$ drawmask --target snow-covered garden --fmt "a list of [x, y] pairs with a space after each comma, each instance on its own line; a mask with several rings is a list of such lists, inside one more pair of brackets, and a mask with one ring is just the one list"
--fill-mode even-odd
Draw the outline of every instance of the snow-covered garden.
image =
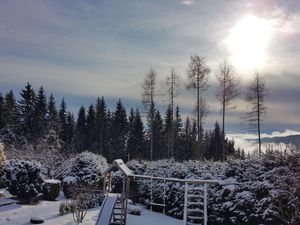
[[[126, 165], [136, 174], [168, 178], [191, 179], [209, 179], [220, 180], [219, 184], [210, 185], [208, 189], [208, 224], [248, 225], [261, 224], [267, 225], [286, 224], [296, 225], [300, 224], [300, 185], [300, 157], [299, 153], [284, 154], [272, 151], [261, 158], [248, 158], [244, 160], [235, 160], [224, 162], [202, 161], [193, 161], [177, 162], [173, 160], [145, 161], [130, 160]], [[47, 169], [40, 163], [34, 161], [18, 160], [5, 160], [4, 153], [1, 148], [1, 182], [0, 205], [0, 224], [30, 224], [30, 218], [34, 216], [41, 217], [45, 224], [73, 224], [74, 211], [87, 211], [82, 224], [95, 224], [103, 198], [100, 192], [102, 188], [102, 173], [108, 166], [106, 159], [101, 156], [92, 153], [84, 152], [72, 158], [65, 160], [55, 171], [49, 180]], [[132, 181], [130, 196], [135, 204], [141, 204], [141, 206], [134, 206], [132, 202], [128, 209], [129, 213], [141, 212], [141, 216], [128, 214], [127, 225], [144, 224], [153, 224], [158, 220], [163, 224], [180, 224], [183, 214], [184, 186], [174, 182], [158, 183], [152, 186], [152, 194], [156, 202], [161, 202], [165, 200], [167, 217], [163, 214], [149, 211], [150, 195], [151, 189], [150, 181]], [[114, 172], [113, 183], [114, 190], [118, 190], [122, 184], [120, 172]], [[162, 195], [165, 187], [165, 196]]]

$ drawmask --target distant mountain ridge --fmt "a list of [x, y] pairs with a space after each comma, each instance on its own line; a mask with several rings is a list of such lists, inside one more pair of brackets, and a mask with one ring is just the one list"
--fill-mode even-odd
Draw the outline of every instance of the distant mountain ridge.
[[260, 140], [264, 143], [282, 143], [295, 145], [299, 150], [300, 144], [300, 135], [287, 135], [289, 136], [277, 137], [269, 137], [263, 138]]

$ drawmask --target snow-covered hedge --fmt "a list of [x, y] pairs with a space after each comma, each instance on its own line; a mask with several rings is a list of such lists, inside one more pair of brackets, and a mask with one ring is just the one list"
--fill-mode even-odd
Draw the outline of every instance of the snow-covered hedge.
[[[250, 225], [255, 224], [268, 225], [291, 224], [293, 225], [300, 224], [300, 189], [299, 185], [300, 181], [300, 158], [299, 154], [284, 155], [277, 153], [273, 153], [267, 155], [261, 159], [251, 159], [232, 161], [225, 163], [207, 161], [203, 162], [191, 161], [180, 163], [172, 161], [163, 160], [154, 162], [142, 162], [132, 161], [127, 164], [135, 173], [154, 176], [184, 178], [215, 179], [222, 181], [217, 185], [209, 186], [208, 193], [208, 211], [210, 224], [239, 225]], [[175, 183], [167, 183], [166, 188], [166, 193], [167, 214], [177, 217], [182, 217], [184, 188], [183, 186]], [[138, 181], [138, 192], [140, 200], [145, 203], [149, 203], [150, 199], [150, 190], [151, 186], [149, 181]], [[153, 185], [153, 195], [156, 202], [163, 202], [163, 183], [157, 183]]]
[[42, 180], [40, 176], [40, 164], [32, 161], [16, 160], [8, 160], [5, 167], [6, 181], [8, 190], [11, 194], [16, 196], [21, 199], [28, 201], [37, 196], [40, 191], [41, 193], [42, 185]]
[[0, 143], [0, 188], [1, 188], [5, 187], [4, 176], [3, 178], [4, 173], [4, 169], [6, 156], [5, 157], [4, 151], [4, 147], [2, 143]]
[[80, 154], [79, 154], [75, 157], [69, 160], [65, 163], [62, 166], [60, 177], [60, 178], [64, 179], [66, 177], [73, 177], [76, 179], [76, 183], [79, 185], [96, 186], [99, 184], [102, 177], [101, 174], [108, 166], [106, 159], [100, 155], [97, 155], [90, 152], [84, 152]]

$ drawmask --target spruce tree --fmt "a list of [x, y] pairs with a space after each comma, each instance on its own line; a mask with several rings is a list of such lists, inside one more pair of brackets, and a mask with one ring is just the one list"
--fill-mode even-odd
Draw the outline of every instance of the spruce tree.
[[182, 119], [180, 113], [179, 106], [177, 106], [176, 109], [175, 115], [175, 119], [173, 127], [173, 132], [174, 132], [173, 136], [174, 140], [174, 158], [178, 160], [182, 160], [183, 158], [183, 157], [180, 152], [180, 146], [182, 141], [181, 138], [182, 132], [182, 128], [183, 124], [182, 123]]
[[14, 94], [12, 90], [10, 90], [5, 96], [4, 113], [3, 111], [4, 120], [8, 126], [15, 126], [18, 122], [18, 112], [15, 98]]
[[33, 125], [32, 140], [35, 141], [39, 138], [43, 137], [44, 136], [46, 132], [45, 128], [47, 124], [47, 117], [46, 119], [47, 113], [47, 102], [45, 92], [43, 87], [41, 86], [36, 97], [34, 106], [33, 121]]
[[96, 144], [96, 137], [95, 114], [95, 110], [93, 104], [91, 104], [88, 109], [86, 121], [87, 125], [87, 149], [93, 152], [96, 152], [95, 146]]
[[66, 131], [66, 135], [67, 139], [66, 142], [69, 146], [72, 143], [74, 134], [75, 121], [74, 116], [72, 113], [68, 112], [67, 115], [67, 122]]
[[156, 111], [155, 114], [153, 122], [153, 160], [165, 158], [164, 157], [164, 153], [163, 136], [163, 121], [159, 112], [160, 111]]
[[[213, 159], [218, 161], [223, 159], [222, 147], [223, 141], [222, 131], [221, 130], [218, 121], [217, 123], [216, 121], [215, 126], [211, 140], [211, 150], [210, 150], [212, 153]], [[225, 158], [226, 160], [226, 155]]]
[[133, 108], [131, 108], [128, 118], [128, 135], [127, 146], [127, 150], [128, 162], [131, 159], [135, 158], [135, 143], [134, 128], [134, 124], [135, 114]]
[[126, 143], [127, 139], [128, 123], [127, 118], [126, 111], [120, 99], [119, 100], [116, 105], [116, 109], [112, 117], [112, 144], [112, 151], [111, 158], [109, 158], [109, 162], [117, 158], [120, 158], [124, 160], [127, 160]]
[[0, 94], [0, 129], [1, 129], [6, 125], [6, 121], [4, 119], [4, 110], [5, 104], [4, 99], [1, 93]]
[[21, 98], [18, 102], [19, 113], [20, 123], [23, 135], [27, 136], [31, 136], [33, 131], [33, 119], [35, 103], [35, 93], [32, 87], [28, 82], [27, 84], [20, 94]]
[[59, 122], [58, 111], [57, 111], [55, 99], [52, 93], [51, 93], [49, 98], [48, 105], [48, 115], [47, 113], [48, 129], [51, 130], [51, 129], [54, 130], [58, 135], [59, 131]]
[[103, 96], [100, 100], [100, 98], [97, 99], [96, 106], [95, 124], [96, 136], [96, 152], [99, 154], [105, 155], [107, 151], [109, 148], [108, 143], [109, 145], [109, 125], [107, 107]]
[[164, 144], [165, 148], [164, 153], [162, 157], [165, 158], [171, 158], [172, 156], [172, 145], [173, 131], [172, 127], [173, 119], [172, 120], [173, 115], [172, 110], [170, 105], [169, 105], [165, 113], [164, 124], [164, 130], [163, 134], [164, 138]]
[[141, 115], [138, 109], [136, 109], [135, 114], [134, 120], [133, 123], [134, 135], [136, 142], [135, 144], [136, 148], [136, 153], [137, 157], [143, 159], [145, 156], [145, 151], [144, 144], [145, 146], [144, 139], [144, 126], [142, 120]]
[[59, 112], [59, 119], [60, 133], [59, 135], [60, 139], [64, 142], [66, 142], [68, 138], [67, 135], [67, 108], [66, 103], [63, 97], [60, 107]]
[[86, 111], [84, 106], [81, 106], [79, 110], [78, 115], [75, 132], [75, 136], [76, 150], [79, 152], [85, 151], [87, 146], [87, 134], [86, 115]]
[[187, 117], [185, 123], [181, 139], [182, 140], [182, 144], [179, 147], [180, 159], [183, 160], [187, 160], [192, 158], [193, 152], [193, 143], [192, 132], [192, 128], [191, 123], [189, 117]]

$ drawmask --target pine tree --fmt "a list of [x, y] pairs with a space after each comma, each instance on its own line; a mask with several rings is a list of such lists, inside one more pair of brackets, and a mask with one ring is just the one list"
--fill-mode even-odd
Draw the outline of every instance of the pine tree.
[[2, 129], [6, 124], [6, 122], [4, 116], [4, 112], [5, 104], [4, 99], [1, 93], [0, 94], [0, 129]]
[[131, 159], [136, 157], [135, 154], [135, 143], [134, 128], [134, 124], [135, 114], [133, 108], [131, 108], [128, 118], [128, 135], [127, 146], [127, 150], [128, 162]]
[[48, 102], [48, 112], [47, 116], [48, 126], [49, 131], [50, 129], [55, 130], [55, 131], [58, 135], [59, 131], [59, 122], [58, 111], [57, 111], [55, 99], [52, 93], [51, 92]]
[[87, 149], [93, 152], [96, 152], [95, 148], [96, 142], [96, 137], [95, 114], [95, 110], [93, 105], [91, 104], [88, 109], [87, 118], [86, 117], [87, 133]]
[[46, 119], [47, 113], [47, 102], [45, 92], [43, 87], [41, 86], [36, 97], [34, 106], [33, 121], [33, 125], [32, 140], [35, 141], [39, 138], [43, 137], [45, 135], [46, 131], [45, 129], [47, 125], [47, 117]]
[[261, 148], [261, 126], [263, 121], [263, 117], [266, 113], [267, 107], [266, 109], [265, 103], [264, 103], [268, 93], [267, 92], [265, 80], [257, 73], [256, 73], [254, 77], [250, 83], [247, 89], [246, 96], [246, 100], [249, 105], [249, 106], [246, 117], [248, 123], [251, 128], [256, 130], [258, 138], [258, 147], [259, 155], [260, 157], [262, 153]]
[[192, 135], [191, 133], [192, 141], [192, 159], [198, 159], [198, 148], [199, 146], [197, 140], [197, 124], [196, 120], [193, 120], [192, 127]]
[[144, 159], [146, 156], [144, 138], [144, 133], [143, 128], [144, 130], [143, 124], [140, 113], [138, 109], [137, 108], [135, 112], [131, 109], [129, 118], [129, 122], [128, 137], [127, 146], [128, 160], [133, 159]]
[[95, 124], [96, 134], [96, 152], [99, 154], [105, 155], [107, 151], [109, 148], [108, 143], [109, 145], [109, 125], [107, 109], [105, 102], [104, 97], [100, 98], [97, 99], [96, 106]]
[[202, 159], [203, 157], [203, 149], [201, 149], [202, 137], [202, 133], [203, 127], [201, 113], [201, 96], [203, 92], [207, 89], [207, 85], [208, 75], [210, 71], [209, 67], [206, 66], [205, 59], [196, 55], [195, 56], [191, 56], [191, 61], [189, 65], [188, 72], [188, 82], [187, 89], [190, 90], [196, 90], [197, 94], [196, 96], [197, 98], [196, 104], [197, 120], [196, 118], [197, 126], [197, 150], [196, 155], [197, 159]]
[[66, 132], [66, 138], [67, 136], [66, 143], [69, 145], [71, 145], [73, 141], [74, 131], [75, 126], [75, 122], [74, 115], [72, 113], [68, 112], [67, 115]]
[[182, 143], [178, 146], [178, 150], [180, 157], [181, 160], [187, 160], [192, 158], [193, 152], [193, 147], [192, 130], [191, 123], [189, 117], [187, 117], [185, 123], [183, 131], [181, 138]]
[[126, 111], [120, 99], [119, 100], [116, 105], [116, 109], [112, 117], [112, 146], [112, 154], [110, 159], [109, 157], [109, 161], [111, 161], [115, 159], [120, 158], [124, 160], [127, 160], [126, 143], [127, 139], [128, 123], [127, 118]]
[[60, 132], [59, 136], [62, 141], [65, 142], [66, 142], [68, 138], [67, 135], [67, 108], [66, 103], [63, 97], [60, 107], [59, 112], [59, 118]]
[[18, 102], [19, 114], [20, 122], [23, 135], [28, 136], [26, 135], [31, 136], [33, 131], [33, 120], [35, 101], [35, 93], [32, 87], [28, 82], [27, 84], [20, 94], [21, 98]]
[[170, 132], [172, 135], [170, 140], [169, 147], [170, 156], [171, 158], [174, 157], [174, 139], [175, 141], [173, 134], [174, 136], [174, 126], [173, 128], [174, 123], [173, 118], [174, 120], [174, 101], [175, 99], [179, 94], [179, 76], [176, 72], [174, 68], [171, 68], [171, 72], [169, 76], [167, 77], [165, 82], [164, 84], [165, 88], [167, 91], [167, 95], [168, 103], [169, 101], [168, 107], [170, 107], [171, 115], [171, 132]]
[[163, 158], [171, 158], [172, 156], [172, 149], [173, 127], [172, 122], [173, 124], [173, 118], [172, 120], [173, 115], [172, 110], [170, 106], [171, 105], [169, 105], [165, 113], [164, 124], [164, 133], [163, 131], [164, 139], [164, 144], [165, 148], [164, 153], [162, 157]]
[[[212, 153], [213, 159], [218, 161], [223, 159], [223, 149], [222, 151], [223, 139], [222, 132], [221, 130], [218, 121], [217, 123], [216, 121], [215, 126], [212, 136], [211, 141], [211, 146], [210, 150]], [[225, 157], [226, 159], [226, 154]]]
[[164, 154], [163, 135], [163, 122], [160, 114], [158, 110], [157, 112], [156, 110], [153, 122], [153, 159], [160, 159], [164, 158]]
[[149, 129], [148, 131], [150, 140], [150, 158], [151, 162], [153, 160], [154, 140], [153, 123], [155, 115], [156, 109], [155, 110], [155, 105], [156, 89], [155, 91], [156, 83], [156, 78], [157, 74], [152, 68], [146, 75], [143, 85], [142, 102], [145, 110]]
[[86, 111], [84, 106], [81, 106], [79, 110], [78, 115], [75, 132], [75, 138], [76, 148], [77, 152], [82, 152], [86, 150], [87, 144], [87, 134], [86, 115]]
[[8, 126], [15, 126], [18, 122], [18, 111], [14, 94], [12, 90], [10, 90], [5, 96], [4, 113], [3, 111], [4, 120]]
[[183, 124], [182, 123], [182, 119], [180, 113], [179, 106], [177, 106], [176, 109], [175, 115], [175, 119], [173, 127], [173, 132], [174, 132], [173, 136], [174, 140], [174, 155], [175, 159], [180, 160], [182, 160], [182, 156], [180, 152], [181, 136], [182, 128]]
[[222, 159], [224, 162], [226, 153], [225, 150], [225, 113], [230, 109], [229, 106], [234, 99], [239, 95], [238, 86], [238, 81], [237, 76], [232, 65], [225, 60], [222, 64], [219, 65], [219, 73], [216, 75], [219, 82], [220, 82], [220, 86], [217, 93], [217, 97], [222, 107], [222, 131], [223, 143], [221, 147], [222, 149]]

